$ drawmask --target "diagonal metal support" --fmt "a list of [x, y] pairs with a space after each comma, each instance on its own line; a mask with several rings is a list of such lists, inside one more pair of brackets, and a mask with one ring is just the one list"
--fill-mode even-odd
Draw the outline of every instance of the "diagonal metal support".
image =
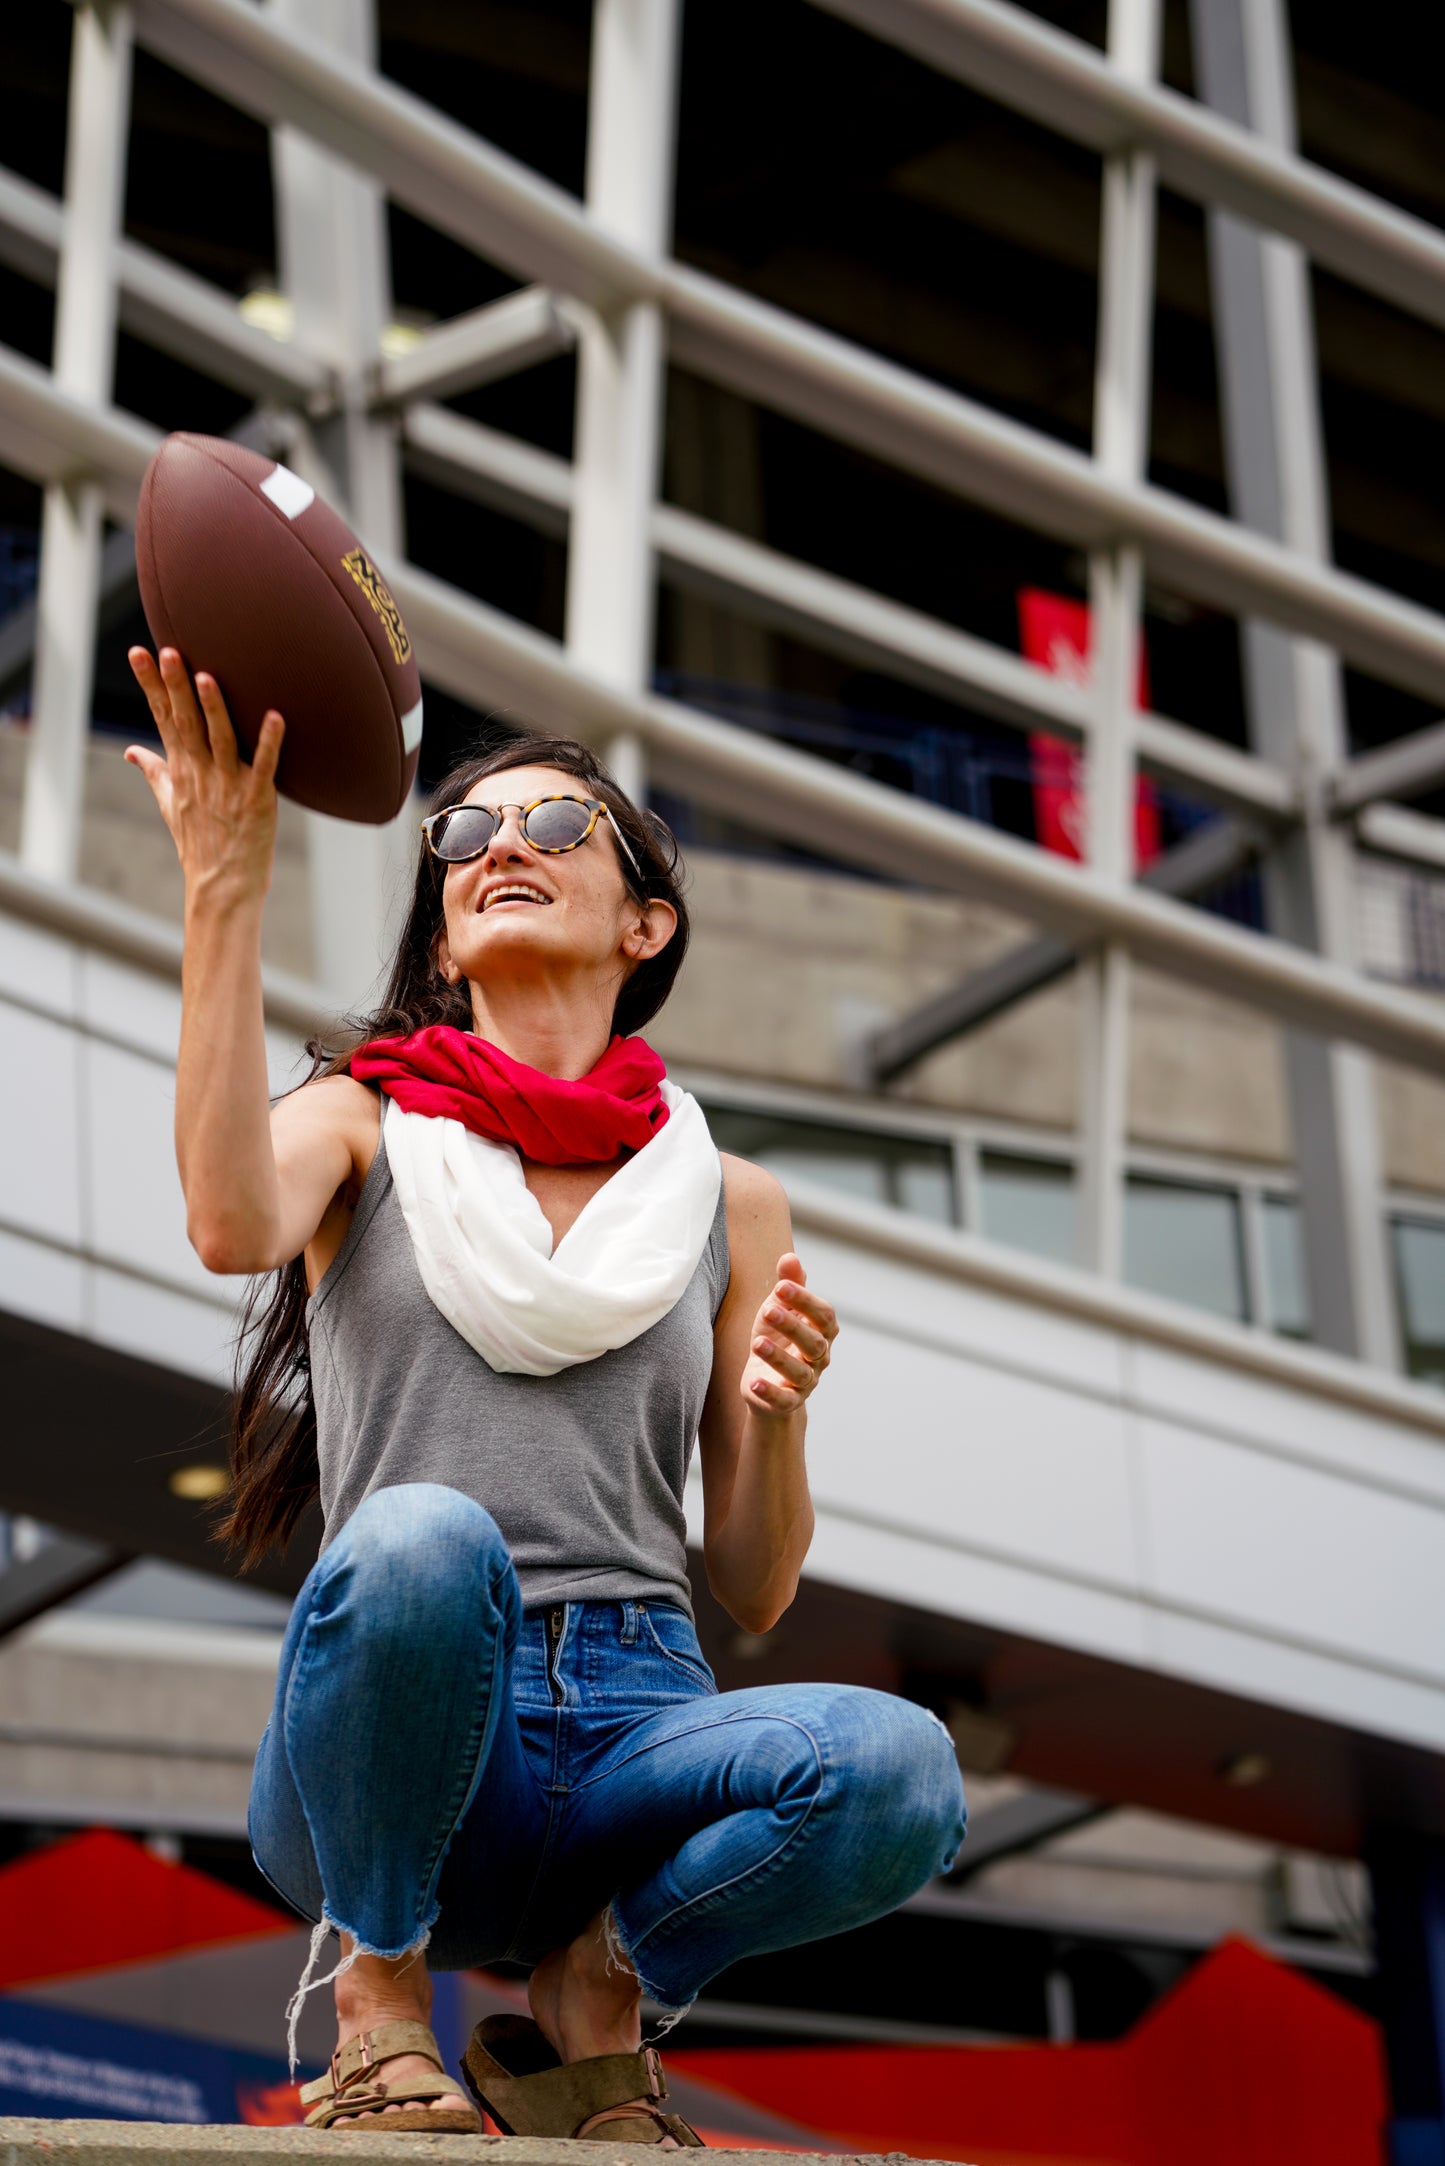
[[69, 1536], [56, 1536], [31, 1557], [0, 1572], [0, 1638], [10, 1634], [62, 1602], [109, 1577], [131, 1561], [127, 1552]]
[[1445, 783], [1445, 718], [1391, 743], [1351, 759], [1335, 774], [1330, 792], [1331, 809], [1339, 813], [1355, 812], [1381, 799], [1409, 798], [1422, 795]]
[[[1063, 940], [1047, 936], [1026, 941], [868, 1038], [861, 1063], [865, 1088], [888, 1084], [938, 1048], [978, 1028], [1069, 974], [1081, 957], [1079, 948]], [[1190, 899], [1209, 890], [1258, 855], [1266, 840], [1263, 830], [1238, 820], [1211, 823], [1158, 859], [1141, 875], [1140, 885], [1177, 899]]]
[[1107, 1816], [1113, 1808], [1103, 1802], [1071, 1793], [1038, 1787], [991, 1808], [971, 1822], [959, 1862], [942, 1882], [954, 1886], [967, 1882], [981, 1870], [1005, 1858], [1032, 1851], [1047, 1842]]
[[578, 328], [555, 295], [543, 287], [530, 287], [429, 330], [408, 353], [383, 358], [374, 371], [374, 402], [392, 404], [415, 399], [443, 400], [519, 372], [574, 347]]

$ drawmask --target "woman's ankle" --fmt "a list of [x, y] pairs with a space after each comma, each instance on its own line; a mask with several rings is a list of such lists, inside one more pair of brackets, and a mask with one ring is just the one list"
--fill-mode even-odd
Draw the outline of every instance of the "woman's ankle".
[[618, 1958], [604, 1924], [605, 1913], [597, 1915], [569, 1945], [550, 1954], [537, 1968], [530, 1998], [538, 2023], [564, 2063], [609, 2053], [637, 2051], [640, 2046], [641, 1989], [634, 1973]]
[[[390, 1959], [361, 1954], [335, 1979], [335, 1993], [339, 2035], [342, 2040], [388, 2021], [409, 2020], [429, 2023], [433, 1996], [432, 1984], [423, 1951], [417, 1949], [402, 1958]], [[343, 1951], [348, 1952], [348, 1942], [343, 1938]]]

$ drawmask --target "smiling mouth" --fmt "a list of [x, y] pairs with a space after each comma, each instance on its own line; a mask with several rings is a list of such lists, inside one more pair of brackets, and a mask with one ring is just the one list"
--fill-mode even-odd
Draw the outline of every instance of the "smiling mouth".
[[483, 899], [482, 906], [483, 914], [499, 903], [518, 902], [539, 905], [550, 905], [551, 898], [524, 884], [510, 884], [491, 889]]

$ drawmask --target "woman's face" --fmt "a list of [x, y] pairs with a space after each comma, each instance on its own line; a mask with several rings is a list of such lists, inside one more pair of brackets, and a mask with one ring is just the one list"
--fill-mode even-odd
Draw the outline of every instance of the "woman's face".
[[548, 854], [532, 847], [520, 830], [520, 808], [549, 795], [591, 796], [586, 784], [558, 769], [538, 766], [513, 768], [484, 778], [469, 791], [465, 800], [502, 813], [502, 824], [483, 856], [447, 869], [443, 892], [445, 928], [437, 953], [441, 968], [455, 983], [465, 978], [480, 986], [511, 978], [595, 971], [599, 980], [621, 980], [637, 962], [662, 949], [676, 925], [676, 914], [667, 902], [639, 903], [627, 887], [616, 837], [605, 814], [586, 841], [568, 853]]

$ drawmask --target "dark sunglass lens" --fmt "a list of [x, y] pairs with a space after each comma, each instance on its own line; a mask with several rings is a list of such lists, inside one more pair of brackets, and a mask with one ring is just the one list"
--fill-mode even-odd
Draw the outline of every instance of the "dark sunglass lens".
[[574, 847], [588, 830], [592, 815], [587, 806], [576, 799], [557, 799], [537, 805], [527, 814], [526, 831], [528, 840], [538, 849], [556, 851]]
[[482, 853], [486, 849], [497, 829], [497, 822], [493, 813], [485, 808], [468, 806], [448, 813], [438, 821], [432, 836], [433, 846], [438, 856], [448, 862], [464, 861]]

